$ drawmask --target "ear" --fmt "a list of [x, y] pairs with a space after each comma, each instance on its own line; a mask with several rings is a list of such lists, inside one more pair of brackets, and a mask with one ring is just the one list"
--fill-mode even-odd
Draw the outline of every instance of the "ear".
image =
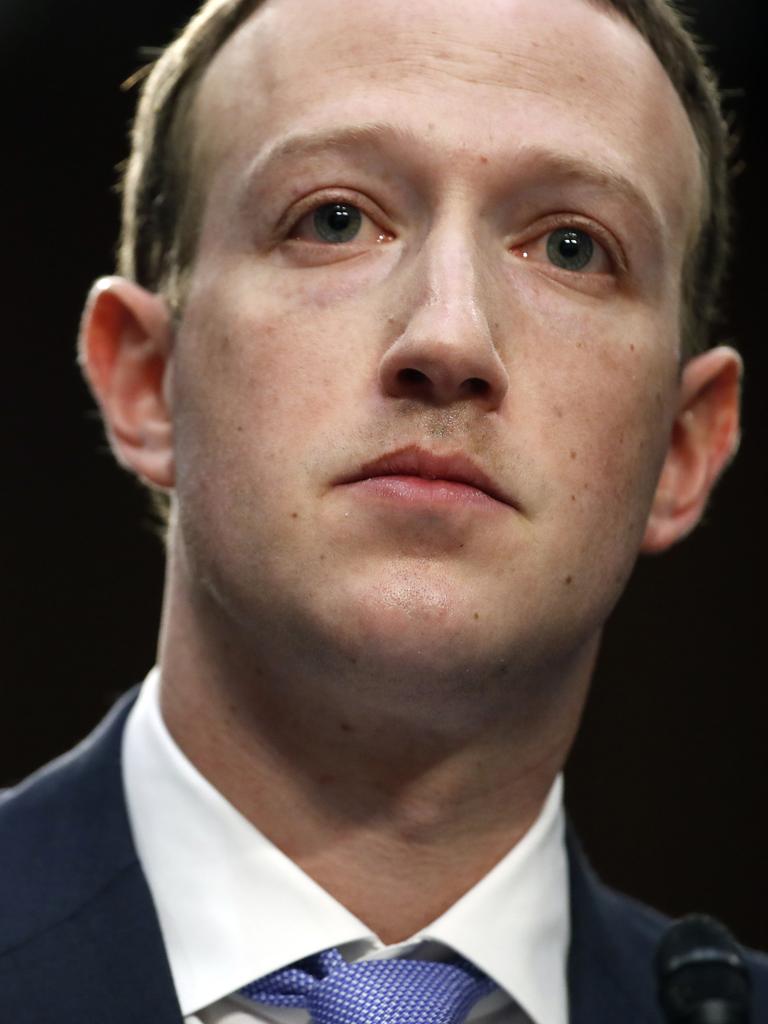
[[644, 553], [662, 552], [690, 532], [701, 518], [716, 481], [736, 452], [739, 440], [740, 387], [742, 364], [739, 354], [727, 347], [719, 347], [689, 360], [682, 374], [678, 412], [673, 425], [669, 447], [655, 495], [641, 548]]
[[171, 356], [172, 334], [170, 315], [164, 299], [123, 278], [111, 277], [98, 280], [90, 293], [81, 324], [79, 356], [83, 372], [100, 407], [111, 446], [119, 462], [152, 486], [168, 490], [174, 483], [173, 445], [167, 383]]

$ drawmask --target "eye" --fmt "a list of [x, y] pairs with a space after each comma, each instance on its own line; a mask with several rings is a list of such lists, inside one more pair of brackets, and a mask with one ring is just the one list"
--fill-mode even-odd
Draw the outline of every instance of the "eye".
[[556, 266], [566, 270], [575, 271], [580, 271], [589, 265], [595, 252], [595, 246], [591, 237], [584, 231], [573, 228], [558, 228], [547, 236], [546, 247], [547, 257]]
[[340, 244], [352, 241], [359, 235], [363, 222], [363, 216], [359, 208], [350, 203], [338, 202], [330, 202], [319, 206], [301, 219], [296, 226], [292, 234], [293, 238], [302, 240], [321, 241], [332, 244]]
[[286, 211], [282, 220], [277, 226], [275, 235], [280, 255], [292, 265], [312, 267], [338, 263], [361, 256], [371, 255], [378, 246], [395, 239], [395, 233], [387, 226], [389, 217], [379, 204], [364, 195], [348, 195], [331, 188], [308, 195], [297, 206]]
[[515, 251], [518, 256], [533, 263], [548, 265], [560, 271], [566, 271], [578, 276], [591, 275], [612, 275], [624, 265], [611, 242], [598, 235], [599, 241], [594, 236], [594, 232], [588, 231], [573, 224], [552, 227], [527, 244], [519, 247]]

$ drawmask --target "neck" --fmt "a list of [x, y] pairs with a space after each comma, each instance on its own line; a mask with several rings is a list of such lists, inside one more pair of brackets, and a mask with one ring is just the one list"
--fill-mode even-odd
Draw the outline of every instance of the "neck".
[[176, 595], [167, 604], [160, 654], [163, 717], [175, 741], [201, 773], [247, 818], [301, 868], [387, 943], [402, 941], [439, 916], [493, 867], [526, 833], [538, 815], [574, 737], [594, 659], [596, 643], [560, 670], [557, 679], [471, 678], [419, 678], [376, 679], [368, 665], [307, 677], [299, 665], [269, 659], [262, 644], [238, 643], [232, 632]]

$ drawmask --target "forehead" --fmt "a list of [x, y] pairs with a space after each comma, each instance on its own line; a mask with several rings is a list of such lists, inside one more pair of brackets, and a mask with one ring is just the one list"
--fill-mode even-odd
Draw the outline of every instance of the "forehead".
[[672, 231], [689, 240], [698, 225], [703, 187], [697, 144], [686, 112], [656, 56], [634, 27], [613, 11], [583, 0], [334, 0], [312, 0], [308, 17], [306, 0], [267, 0], [222, 47], [203, 78], [195, 109], [197, 133], [207, 173], [234, 173], [289, 136], [321, 136], [380, 121], [399, 126], [404, 136], [429, 138], [429, 160], [448, 168], [460, 166], [462, 157], [480, 154], [493, 165], [512, 171], [517, 153], [549, 153], [555, 161], [581, 157], [636, 186]]

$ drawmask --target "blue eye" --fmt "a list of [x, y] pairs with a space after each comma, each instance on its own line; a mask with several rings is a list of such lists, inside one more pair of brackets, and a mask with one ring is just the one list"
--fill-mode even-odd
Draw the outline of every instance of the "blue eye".
[[312, 215], [312, 220], [314, 228], [320, 238], [329, 243], [336, 244], [352, 241], [359, 233], [362, 223], [362, 215], [360, 210], [351, 204], [343, 203], [328, 203], [317, 208]]
[[547, 256], [554, 265], [566, 270], [577, 271], [584, 269], [590, 262], [594, 253], [594, 243], [588, 234], [583, 231], [572, 228], [560, 228], [553, 231], [549, 236], [546, 244]]

